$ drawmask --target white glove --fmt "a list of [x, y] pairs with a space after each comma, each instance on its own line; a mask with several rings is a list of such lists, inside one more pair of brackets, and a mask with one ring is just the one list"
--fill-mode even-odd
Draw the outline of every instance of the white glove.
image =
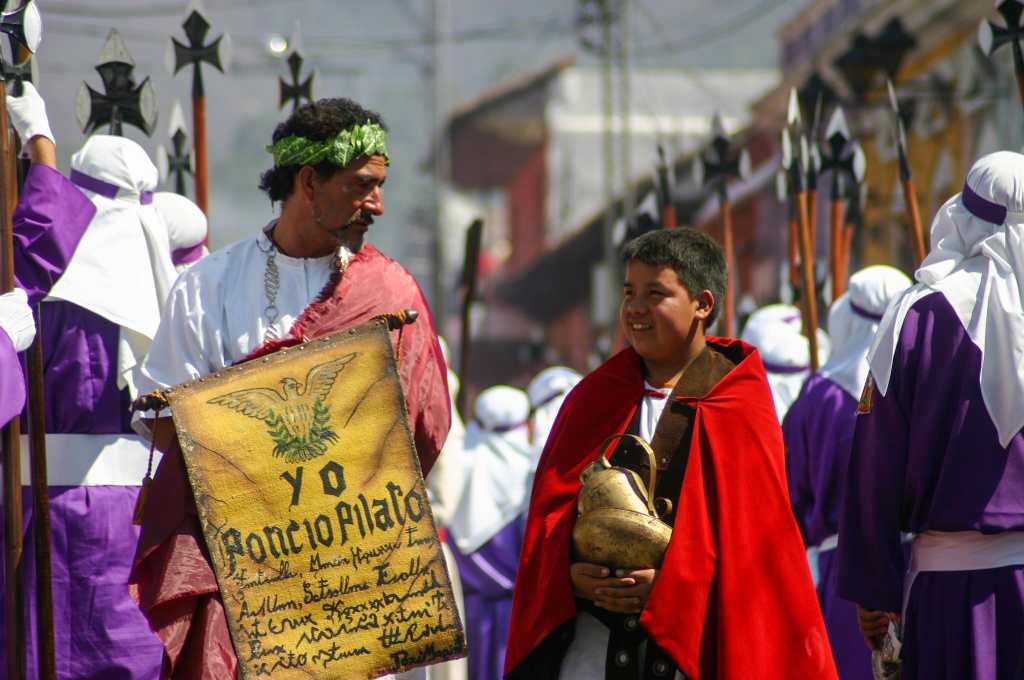
[[16, 288], [12, 291], [0, 296], [0, 329], [9, 336], [17, 352], [22, 352], [30, 346], [35, 338], [36, 328], [31, 309], [28, 305], [26, 291]]
[[24, 145], [36, 136], [42, 136], [56, 142], [47, 117], [45, 103], [33, 84], [27, 81], [22, 81], [22, 95], [18, 97], [8, 94], [6, 98], [7, 106], [11, 122]]

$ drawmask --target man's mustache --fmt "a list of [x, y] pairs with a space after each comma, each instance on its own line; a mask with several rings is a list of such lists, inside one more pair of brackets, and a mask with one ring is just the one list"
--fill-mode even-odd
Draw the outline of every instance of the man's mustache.
[[333, 232], [338, 235], [342, 233], [354, 224], [363, 224], [367, 227], [371, 226], [374, 221], [372, 216], [361, 211], [356, 211], [343, 226]]

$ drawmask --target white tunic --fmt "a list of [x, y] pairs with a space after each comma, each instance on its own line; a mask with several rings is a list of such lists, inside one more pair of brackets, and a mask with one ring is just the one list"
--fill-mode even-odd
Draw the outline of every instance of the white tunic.
[[[273, 223], [258, 234], [233, 244], [208, 256], [183, 273], [172, 287], [162, 322], [136, 379], [141, 394], [172, 386], [215, 372], [242, 360], [269, 337], [285, 337], [298, 317], [317, 297], [327, 284], [333, 272], [334, 255], [314, 258], [296, 258], [285, 255], [275, 248], [266, 233]], [[270, 303], [265, 284], [268, 255], [272, 251], [279, 274], [279, 285], [275, 302], [279, 315], [273, 324], [268, 321], [267, 308]]]

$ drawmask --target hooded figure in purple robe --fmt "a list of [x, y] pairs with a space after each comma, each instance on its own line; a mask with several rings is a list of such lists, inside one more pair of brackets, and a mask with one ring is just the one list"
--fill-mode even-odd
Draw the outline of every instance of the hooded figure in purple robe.
[[463, 455], [464, 487], [447, 528], [448, 539], [452, 546], [463, 588], [470, 680], [492, 680], [502, 677], [509, 630], [513, 590], [525, 525], [525, 512], [529, 504], [530, 484], [536, 463], [532, 455], [528, 434], [529, 400], [523, 391], [507, 386], [493, 386], [480, 393], [474, 407], [475, 418], [466, 427]]
[[[931, 227], [932, 250], [914, 276], [918, 282], [888, 308], [869, 353], [870, 374], [860, 400], [839, 531], [837, 590], [840, 596], [857, 603], [860, 628], [874, 648], [880, 644], [890, 621], [902, 621], [902, 677], [906, 680], [982, 680], [1024, 677], [1024, 359], [1024, 155], [1002, 152], [980, 158], [970, 171], [962, 192], [942, 205]], [[915, 533], [908, 564], [901, 545], [901, 531]]]
[[[176, 275], [168, 229], [151, 202], [158, 172], [140, 146], [125, 138], [95, 135], [72, 157], [70, 181], [45, 164], [32, 164], [15, 213], [16, 277], [32, 303], [43, 301], [39, 308], [44, 368], [46, 436], [52, 535], [52, 561], [57, 678], [158, 678], [164, 650], [128, 593], [127, 582], [139, 530], [132, 523], [133, 508], [148, 464], [149, 448], [131, 429], [129, 408], [134, 368], [141, 361], [158, 326], [164, 298]], [[25, 96], [8, 99], [12, 120], [22, 139], [44, 136], [52, 140], [52, 133], [35, 131], [45, 122], [45, 107], [28, 83]], [[36, 660], [34, 555], [26, 550], [25, 568], [28, 677], [37, 677]], [[30, 491], [25, 489], [26, 524], [29, 518]]]
[[[741, 339], [757, 348], [762, 358], [779, 421], [782, 421], [791, 405], [796, 399], [804, 383], [810, 375], [810, 354], [809, 343], [802, 333], [801, 311], [789, 304], [772, 304], [760, 308], [751, 314], [742, 331]], [[828, 358], [830, 350], [830, 339], [824, 331], [817, 329], [819, 365]]]
[[35, 336], [35, 325], [25, 292], [16, 287], [13, 291], [0, 295], [0, 427], [5, 425], [22, 411], [25, 401], [25, 386], [17, 355], [30, 346]]
[[855, 273], [849, 281], [849, 290], [834, 302], [829, 312], [828, 329], [832, 342], [832, 352], [827, 362], [807, 380], [800, 395], [790, 408], [782, 424], [787, 453], [787, 475], [792, 506], [806, 544], [816, 565], [818, 595], [840, 677], [844, 680], [872, 680], [870, 653], [858, 629], [855, 605], [838, 597], [835, 591], [835, 560], [843, 486], [852, 443], [859, 396], [869, 370], [867, 354], [886, 308], [911, 283], [905, 274], [889, 266], [872, 266]]

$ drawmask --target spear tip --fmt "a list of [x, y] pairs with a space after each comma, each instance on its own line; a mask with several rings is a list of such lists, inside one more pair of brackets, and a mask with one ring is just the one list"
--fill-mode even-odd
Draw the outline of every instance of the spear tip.
[[105, 43], [98, 58], [96, 66], [108, 63], [124, 63], [134, 67], [135, 63], [129, 52], [123, 39], [120, 35], [117, 30], [112, 28], [109, 32]]
[[783, 168], [788, 169], [792, 166], [793, 158], [792, 141], [788, 128], [783, 128], [781, 135], [781, 164]]
[[788, 180], [785, 171], [781, 169], [775, 174], [775, 185], [777, 198], [781, 202], [785, 202], [788, 197]]
[[181, 130], [187, 134], [187, 129], [182, 105], [179, 100], [174, 100], [169, 118], [168, 135], [172, 137], [176, 131]]
[[825, 138], [830, 141], [834, 138], [840, 139], [843, 145], [851, 138], [843, 110], [840, 106], [837, 106], [834, 111], [830, 119], [826, 132]]
[[790, 90], [787, 115], [787, 124], [791, 126], [799, 125], [801, 122], [801, 117], [797, 91], [795, 87]]
[[853, 147], [853, 154], [852, 171], [857, 183], [859, 184], [863, 183], [866, 173], [866, 158], [863, 150], [860, 144], [855, 143]]

